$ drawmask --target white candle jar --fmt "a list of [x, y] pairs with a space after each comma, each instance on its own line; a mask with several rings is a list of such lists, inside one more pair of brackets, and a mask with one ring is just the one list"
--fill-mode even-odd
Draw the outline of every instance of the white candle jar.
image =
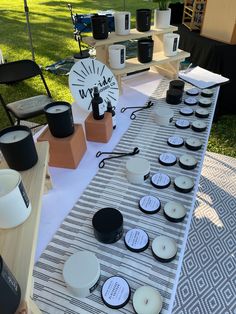
[[31, 205], [26, 192], [23, 185], [20, 173], [14, 170], [10, 169], [2, 169], [0, 172], [0, 228], [12, 228], [17, 226], [23, 223], [29, 216], [31, 212]]
[[178, 50], [179, 42], [180, 35], [179, 34], [169, 33], [163, 35], [163, 43], [164, 55], [168, 57], [177, 55]]
[[161, 107], [154, 109], [154, 119], [157, 124], [157, 125], [164, 126], [168, 126], [173, 120], [174, 115], [174, 111], [172, 109]]
[[125, 12], [126, 11], [122, 12], [116, 12], [114, 13], [115, 29], [115, 33], [118, 35], [128, 35], [130, 32], [130, 23], [131, 13], [129, 12]]
[[145, 182], [145, 180], [147, 180], [150, 174], [150, 162], [147, 160], [142, 158], [134, 157], [128, 160], [126, 164], [126, 170], [127, 178], [130, 183], [139, 184], [141, 184]]
[[117, 44], [109, 46], [108, 50], [109, 56], [109, 63], [111, 68], [114, 69], [121, 69], [125, 67], [126, 53], [126, 48], [124, 45], [120, 45]]

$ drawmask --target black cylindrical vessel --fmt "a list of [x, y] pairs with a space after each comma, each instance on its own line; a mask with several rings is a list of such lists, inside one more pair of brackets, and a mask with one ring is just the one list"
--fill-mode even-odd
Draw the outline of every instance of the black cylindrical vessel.
[[148, 39], [142, 39], [138, 40], [138, 61], [141, 63], [147, 63], [152, 61], [153, 53], [153, 48], [154, 42], [152, 39], [146, 38]]
[[22, 171], [27, 170], [33, 167], [37, 163], [38, 159], [38, 155], [35, 146], [31, 130], [28, 127], [19, 125], [21, 126], [14, 126], [6, 128], [0, 131], [0, 148], [5, 159], [9, 167], [10, 168], [18, 171]]
[[137, 9], [136, 12], [136, 29], [140, 32], [145, 32], [150, 30], [151, 24], [151, 10], [149, 9]]
[[74, 131], [74, 125], [71, 106], [69, 103], [62, 101], [57, 101], [49, 104], [44, 107], [44, 113], [45, 113], [49, 128], [50, 131], [53, 136], [59, 138], [63, 138], [71, 135]]
[[94, 39], [107, 39], [108, 37], [108, 17], [105, 15], [97, 15], [97, 14], [91, 17], [92, 27], [92, 32]]
[[173, 80], [171, 81], [170, 81], [169, 85], [169, 89], [173, 89], [172, 88], [181, 90], [183, 93], [184, 89], [184, 85], [185, 85], [184, 81], [180, 80]]
[[166, 102], [169, 104], [180, 104], [182, 100], [182, 92], [181, 90], [172, 88], [172, 89], [167, 90], [166, 95]]
[[15, 313], [20, 303], [21, 295], [21, 290], [19, 285], [17, 281], [5, 263], [0, 254], [0, 292], [1, 290], [0, 299], [0, 310], [1, 314], [4, 314]]

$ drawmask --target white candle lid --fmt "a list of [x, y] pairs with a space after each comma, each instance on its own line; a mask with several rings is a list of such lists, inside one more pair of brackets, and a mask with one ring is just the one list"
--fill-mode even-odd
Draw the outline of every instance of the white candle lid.
[[199, 90], [196, 88], [192, 88], [188, 90], [185, 92], [189, 95], [194, 95], [195, 96], [199, 94]]
[[159, 199], [158, 198], [151, 195], [146, 195], [142, 197], [139, 202], [139, 206], [141, 210], [147, 213], [155, 213], [159, 211], [161, 206], [161, 203]]
[[189, 104], [193, 105], [197, 103], [197, 99], [193, 97], [189, 97], [187, 98], [183, 101], [187, 104]]
[[163, 173], [159, 172], [155, 173], [151, 178], [151, 181], [152, 185], [156, 187], [157, 188], [165, 188], [169, 186], [171, 182], [171, 180], [169, 176]]
[[152, 287], [148, 286], [140, 286], [135, 292], [133, 296], [133, 305], [134, 309], [137, 314], [145, 314], [143, 313], [150, 314], [159, 314], [162, 308], [163, 301], [162, 297], [158, 291]]
[[159, 157], [159, 162], [164, 165], [174, 165], [177, 161], [177, 159], [175, 155], [171, 153], [162, 153]]
[[184, 141], [182, 137], [178, 136], [172, 136], [168, 138], [167, 142], [170, 146], [179, 147], [183, 145], [184, 143]]
[[171, 259], [176, 255], [177, 251], [177, 246], [176, 241], [166, 236], [160, 235], [162, 236], [158, 236], [153, 240], [152, 245], [152, 250], [155, 255], [160, 258], [165, 260], [166, 259]]
[[192, 108], [188, 107], [184, 107], [180, 109], [180, 114], [185, 115], [192, 115], [194, 111], [193, 110]]
[[190, 126], [190, 122], [187, 120], [183, 119], [179, 119], [175, 121], [177, 122], [175, 123], [177, 127], [184, 128], [186, 128]]
[[159, 107], [154, 110], [154, 114], [159, 117], [165, 117], [172, 118], [174, 115], [174, 111], [171, 109], [163, 107]]
[[143, 158], [135, 157], [131, 157], [126, 163], [126, 167], [127, 171], [128, 171], [133, 174], [137, 174], [144, 175], [150, 172], [150, 162], [147, 160]]
[[143, 230], [138, 228], [134, 228], [127, 231], [127, 232], [124, 239], [126, 245], [128, 249], [134, 252], [139, 252], [143, 251], [147, 248], [149, 243], [149, 239], [148, 234]]

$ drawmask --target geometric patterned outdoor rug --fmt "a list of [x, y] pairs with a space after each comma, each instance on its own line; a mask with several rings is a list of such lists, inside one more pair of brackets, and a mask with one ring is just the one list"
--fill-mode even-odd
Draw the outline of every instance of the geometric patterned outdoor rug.
[[229, 157], [213, 153], [207, 153], [205, 158], [198, 192], [187, 243], [175, 300], [173, 314], [231, 314], [236, 313], [236, 159]]

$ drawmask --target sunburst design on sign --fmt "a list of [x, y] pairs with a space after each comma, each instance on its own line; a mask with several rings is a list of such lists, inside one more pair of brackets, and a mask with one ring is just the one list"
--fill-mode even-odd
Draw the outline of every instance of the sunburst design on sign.
[[90, 106], [93, 95], [93, 90], [94, 86], [97, 86], [101, 97], [102, 97], [105, 103], [109, 102], [115, 107], [117, 103], [119, 95], [119, 90], [117, 81], [114, 75], [111, 71], [106, 65], [99, 61], [95, 59], [87, 58], [88, 59], [83, 59], [75, 63], [70, 72], [69, 77], [69, 87], [72, 95], [78, 105], [87, 111], [91, 110]]

